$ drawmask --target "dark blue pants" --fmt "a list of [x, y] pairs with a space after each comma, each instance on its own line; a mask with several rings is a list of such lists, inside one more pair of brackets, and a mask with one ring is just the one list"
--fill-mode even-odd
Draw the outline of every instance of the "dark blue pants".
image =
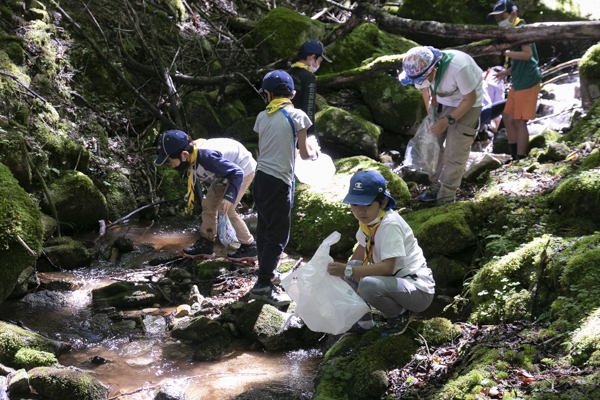
[[281, 255], [288, 242], [290, 233], [291, 205], [291, 187], [282, 180], [258, 170], [253, 181], [253, 197], [258, 216], [256, 238], [259, 268], [257, 284], [262, 285], [269, 285], [280, 260]]

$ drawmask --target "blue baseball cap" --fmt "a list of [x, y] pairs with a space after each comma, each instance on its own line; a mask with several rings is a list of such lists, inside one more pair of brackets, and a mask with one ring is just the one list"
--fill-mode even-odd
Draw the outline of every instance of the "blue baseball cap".
[[388, 204], [385, 209], [388, 210], [394, 207], [396, 203], [393, 197], [388, 194], [386, 190], [386, 180], [381, 174], [375, 171], [365, 170], [354, 174], [350, 181], [350, 185], [348, 193], [342, 201], [347, 204], [366, 206], [371, 204], [379, 194], [383, 194], [389, 199]]
[[185, 133], [179, 130], [168, 130], [159, 136], [158, 141], [158, 155], [154, 162], [157, 165], [163, 165], [167, 158], [171, 155], [177, 153], [185, 148], [190, 141], [190, 137]]
[[512, 11], [517, 11], [518, 9], [514, 2], [510, 0], [501, 0], [497, 1], [492, 12], [487, 15], [487, 19], [491, 19], [494, 15], [500, 14], [504, 12], [506, 12], [510, 14]]
[[261, 88], [259, 91], [261, 94], [264, 90], [268, 90], [270, 93], [274, 93], [276, 88], [281, 85], [285, 85], [289, 90], [291, 95], [294, 91], [294, 84], [293, 80], [289, 74], [285, 71], [281, 70], [275, 70], [267, 73], [263, 79]]
[[321, 56], [327, 63], [332, 61], [327, 57], [324, 45], [318, 40], [314, 39], [310, 39], [303, 43], [299, 50], [299, 53], [316, 54]]

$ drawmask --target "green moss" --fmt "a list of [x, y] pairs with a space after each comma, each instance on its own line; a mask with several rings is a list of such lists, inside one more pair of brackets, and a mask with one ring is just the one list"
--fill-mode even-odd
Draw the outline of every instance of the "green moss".
[[59, 369], [51, 367], [38, 367], [29, 371], [30, 382], [35, 391], [45, 397], [50, 398], [59, 398], [65, 400], [98, 400], [108, 398], [109, 389], [91, 375], [84, 372], [67, 369]]
[[588, 218], [596, 223], [600, 223], [600, 213], [596, 212], [600, 198], [600, 175], [595, 171], [582, 171], [582, 172], [562, 182], [552, 193], [549, 198], [551, 204], [558, 212], [562, 217], [579, 217]]
[[600, 167], [600, 149], [596, 148], [591, 152], [584, 158], [580, 168], [582, 169], [580, 170], [587, 170], [596, 168]]
[[596, 44], [588, 49], [579, 62], [578, 69], [580, 74], [585, 76], [593, 81], [600, 81], [600, 44]]
[[27, 370], [36, 367], [48, 367], [53, 365], [58, 364], [58, 360], [54, 354], [46, 352], [33, 349], [22, 348], [15, 354], [14, 359], [14, 365], [18, 368], [23, 368]]
[[[577, 121], [572, 130], [571, 130], [561, 138], [561, 141], [575, 143], [579, 143], [600, 138], [600, 101], [596, 101], [585, 116]], [[597, 85], [600, 86], [600, 81]], [[600, 45], [596, 47], [600, 47]]]
[[557, 131], [550, 130], [546, 130], [541, 133], [533, 136], [529, 139], [529, 149], [536, 148], [545, 148], [548, 144], [552, 142], [556, 142], [560, 137]]
[[221, 275], [225, 274], [231, 269], [232, 265], [230, 262], [222, 261], [199, 261], [194, 264], [192, 268], [192, 272], [193, 276], [200, 280], [207, 279], [213, 279]]
[[459, 326], [451, 324], [453, 323], [445, 318], [436, 317], [424, 322], [424, 326], [421, 333], [429, 345], [437, 346], [445, 343], [450, 342], [460, 334], [462, 330]]

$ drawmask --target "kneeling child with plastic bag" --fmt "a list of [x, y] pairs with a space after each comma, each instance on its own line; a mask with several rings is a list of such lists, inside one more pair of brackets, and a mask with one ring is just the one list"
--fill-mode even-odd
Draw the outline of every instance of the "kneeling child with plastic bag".
[[[357, 245], [349, 263], [330, 262], [327, 267], [327, 271], [330, 275], [342, 278], [368, 304], [382, 313], [387, 320], [381, 331], [381, 337], [404, 333], [414, 313], [425, 311], [433, 301], [435, 285], [431, 271], [427, 266], [423, 253], [410, 227], [394, 209], [395, 200], [386, 190], [386, 180], [379, 172], [366, 170], [357, 172], [351, 179], [349, 190], [343, 202], [351, 205], [351, 210], [354, 216], [359, 222], [359, 228], [356, 234]], [[366, 312], [349, 330], [353, 332], [364, 333], [375, 327], [371, 312]]]

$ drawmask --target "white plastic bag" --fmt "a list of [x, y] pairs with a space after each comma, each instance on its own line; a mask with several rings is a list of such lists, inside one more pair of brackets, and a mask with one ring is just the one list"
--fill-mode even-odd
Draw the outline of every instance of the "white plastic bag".
[[423, 121], [412, 139], [408, 142], [403, 163], [404, 166], [432, 175], [436, 172], [440, 150], [439, 143], [436, 136], [429, 130], [433, 124], [433, 117], [429, 114]]
[[330, 156], [320, 153], [316, 160], [303, 160], [298, 154], [296, 158], [294, 171], [297, 178], [300, 182], [318, 188], [325, 188], [330, 187], [332, 178], [336, 171], [334, 164]]
[[334, 260], [329, 255], [330, 246], [338, 242], [341, 236], [339, 232], [334, 232], [325, 239], [309, 262], [283, 279], [282, 284], [286, 292], [296, 304], [294, 313], [300, 317], [312, 331], [334, 334], [340, 334], [345, 332], [365, 314], [371, 310], [361, 297], [342, 279], [329, 275], [327, 271], [327, 265]]
[[227, 246], [233, 243], [238, 241], [235, 231], [228, 216], [220, 211], [219, 210], [219, 214], [217, 224], [217, 231], [220, 242], [225, 246]]

